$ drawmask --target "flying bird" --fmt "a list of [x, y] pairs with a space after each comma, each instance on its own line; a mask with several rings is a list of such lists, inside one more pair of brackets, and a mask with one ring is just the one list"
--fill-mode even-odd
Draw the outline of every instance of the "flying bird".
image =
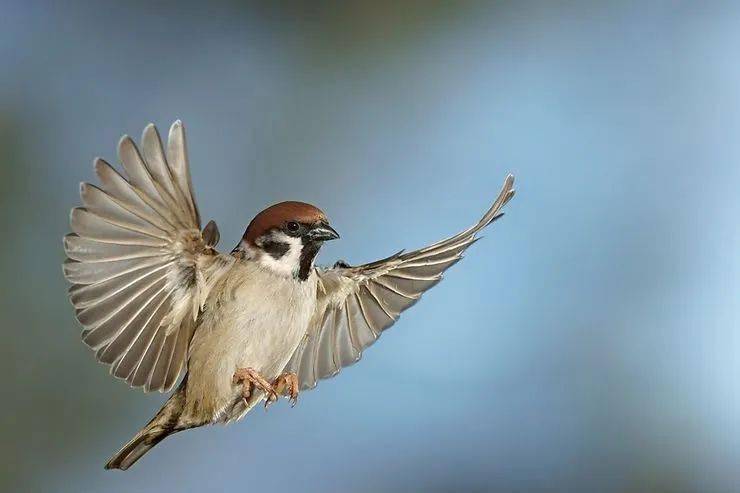
[[70, 211], [71, 233], [64, 238], [64, 275], [72, 285], [68, 294], [83, 330], [82, 339], [114, 376], [143, 391], [168, 392], [180, 383], [154, 418], [108, 461], [106, 469], [127, 469], [156, 444], [173, 433], [201, 426], [238, 420], [262, 400], [268, 405], [285, 395], [294, 405], [300, 390], [313, 389], [319, 380], [335, 376], [341, 369], [358, 361], [364, 351], [409, 307], [442, 278], [442, 273], [457, 261], [485, 227], [503, 215], [502, 208], [514, 195], [512, 175], [507, 176], [497, 200], [476, 224], [458, 234], [418, 250], [397, 253], [381, 260], [355, 267], [339, 261], [330, 269], [313, 265], [322, 243], [339, 238], [323, 211], [310, 204], [294, 201], [274, 204], [253, 217], [238, 245], [229, 253], [218, 252], [219, 230], [212, 220], [203, 229], [192, 186], [183, 125], [177, 120], [171, 127], [165, 151], [157, 129], [151, 124], [144, 129], [140, 149], [125, 135], [117, 146], [123, 174], [99, 157], [94, 166], [100, 185], [80, 184], [81, 206]]

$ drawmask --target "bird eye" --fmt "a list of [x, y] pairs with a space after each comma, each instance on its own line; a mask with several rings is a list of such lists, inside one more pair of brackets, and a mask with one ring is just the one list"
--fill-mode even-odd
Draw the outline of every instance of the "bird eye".
[[287, 225], [287, 229], [291, 232], [296, 232], [298, 231], [300, 227], [298, 223], [296, 222], [288, 222]]

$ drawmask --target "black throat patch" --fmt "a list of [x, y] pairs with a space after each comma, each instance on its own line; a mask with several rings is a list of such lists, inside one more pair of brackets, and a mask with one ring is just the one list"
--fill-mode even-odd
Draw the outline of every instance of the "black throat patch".
[[319, 251], [323, 242], [308, 241], [304, 240], [300, 258], [300, 265], [297, 278], [302, 281], [307, 280], [310, 274], [313, 262]]

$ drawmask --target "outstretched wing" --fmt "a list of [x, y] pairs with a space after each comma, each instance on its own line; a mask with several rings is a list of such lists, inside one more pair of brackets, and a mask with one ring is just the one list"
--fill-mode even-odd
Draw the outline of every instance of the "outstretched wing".
[[363, 350], [375, 342], [381, 334], [399, 318], [400, 313], [415, 303], [422, 294], [440, 281], [445, 270], [461, 259], [464, 251], [477, 240], [477, 233], [504, 214], [500, 210], [514, 195], [514, 176], [508, 175], [497, 199], [477, 224], [454, 236], [424, 248], [406, 253], [401, 252], [383, 260], [355, 267], [337, 267], [319, 272], [319, 291], [317, 308], [305, 337], [286, 367], [286, 371], [296, 372], [302, 389], [313, 389], [319, 380], [336, 375], [342, 368], [359, 361]]
[[76, 310], [76, 317], [83, 326], [82, 340], [95, 351], [98, 360], [110, 366], [113, 375], [147, 391], [167, 391], [175, 384], [185, 364], [196, 318], [214, 284], [227, 272], [233, 261], [232, 257], [219, 254], [213, 249], [219, 233], [212, 221], [201, 235], [199, 213], [193, 196], [183, 125], [177, 120], [170, 129], [166, 155], [156, 128], [150, 124], [143, 132], [141, 154], [130, 137], [124, 135], [117, 150], [125, 172], [125, 177], [102, 159], [95, 160], [95, 170], [101, 185], [81, 184], [82, 207], [72, 209], [70, 220], [72, 232], [63, 239], [67, 259], [63, 266], [65, 277], [73, 284], [69, 291], [69, 297]]

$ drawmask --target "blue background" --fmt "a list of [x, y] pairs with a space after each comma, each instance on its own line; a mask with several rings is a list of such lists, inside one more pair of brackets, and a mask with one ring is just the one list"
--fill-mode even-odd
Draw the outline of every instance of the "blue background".
[[[281, 4], [228, 2], [28, 2], [5, 0], [0, 7], [0, 203], [3, 213], [2, 297], [0, 489], [7, 491], [358, 491], [469, 491], [731, 492], [740, 489], [739, 311], [740, 287], [740, 90], [740, 8], [736, 2], [456, 2], [362, 2]], [[326, 246], [320, 261], [361, 263], [431, 242], [471, 225], [490, 204], [508, 171], [516, 175], [518, 192], [505, 215], [449, 274], [371, 348], [360, 363], [303, 395], [295, 410], [283, 402], [231, 426], [198, 429], [170, 437], [127, 473], [103, 471], [102, 465], [158, 408], [165, 397], [133, 391], [110, 377], [80, 340], [60, 268], [68, 210], [78, 203], [77, 182], [94, 180], [91, 163], [96, 154], [115, 161], [115, 144], [123, 132], [137, 137], [150, 120], [164, 131], [176, 117], [186, 124], [196, 194], [204, 219], [218, 220], [224, 251], [233, 248], [251, 217], [269, 203], [289, 199], [313, 202], [325, 210], [343, 238]]]

